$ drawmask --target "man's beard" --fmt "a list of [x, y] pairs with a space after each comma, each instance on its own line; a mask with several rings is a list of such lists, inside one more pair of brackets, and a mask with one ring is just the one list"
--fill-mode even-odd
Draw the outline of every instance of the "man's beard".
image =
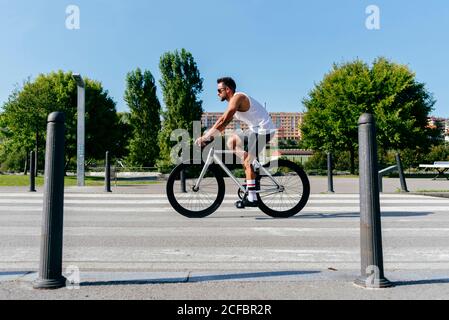
[[223, 97], [221, 98], [221, 102], [223, 102], [227, 100], [225, 99], [227, 98]]

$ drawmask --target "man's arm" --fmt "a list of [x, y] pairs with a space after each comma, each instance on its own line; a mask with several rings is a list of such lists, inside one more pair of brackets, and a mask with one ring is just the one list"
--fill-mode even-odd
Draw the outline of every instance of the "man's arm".
[[239, 95], [233, 97], [229, 103], [227, 110], [224, 113], [217, 121], [211, 129], [203, 136], [203, 140], [207, 140], [212, 136], [214, 136], [224, 131], [229, 123], [232, 122], [234, 114], [238, 111], [242, 100], [245, 96]]

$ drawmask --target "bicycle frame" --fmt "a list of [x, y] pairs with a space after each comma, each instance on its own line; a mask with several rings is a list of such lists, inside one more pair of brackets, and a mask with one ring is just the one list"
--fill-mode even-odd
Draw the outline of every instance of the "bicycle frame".
[[[240, 190], [246, 194], [246, 189], [237, 179], [221, 160], [218, 154], [234, 154], [234, 151], [229, 150], [225, 150], [215, 151], [215, 148], [212, 146], [210, 151], [209, 151], [207, 159], [199, 177], [194, 187], [194, 189], [198, 190], [201, 182], [205, 175], [210, 165], [214, 162], [220, 166], [223, 170], [234, 182], [238, 186]], [[270, 192], [280, 192], [283, 188], [273, 177], [269, 172], [269, 171], [264, 168], [256, 158], [253, 163], [267, 176], [275, 183], [276, 187], [268, 189], [255, 191], [257, 193]]]

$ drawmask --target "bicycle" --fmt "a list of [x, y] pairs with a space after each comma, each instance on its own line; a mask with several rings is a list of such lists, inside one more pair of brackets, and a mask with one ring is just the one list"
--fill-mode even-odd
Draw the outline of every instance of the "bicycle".
[[[222, 150], [216, 151], [213, 145], [208, 153], [207, 161], [196, 164], [192, 160], [184, 162], [175, 167], [168, 177], [166, 188], [168, 200], [173, 208], [182, 215], [191, 218], [203, 218], [215, 212], [223, 202], [225, 194], [225, 184], [222, 172], [226, 173], [238, 187], [238, 194], [241, 199], [248, 196], [245, 185], [240, 183], [220, 158], [219, 154], [233, 153], [233, 150]], [[301, 211], [307, 203], [310, 193], [310, 185], [307, 175], [300, 166], [288, 160], [280, 159], [274, 160], [262, 165], [257, 156], [252, 164], [256, 174], [256, 192], [260, 210], [271, 217], [280, 218], [287, 218], [295, 215]]]

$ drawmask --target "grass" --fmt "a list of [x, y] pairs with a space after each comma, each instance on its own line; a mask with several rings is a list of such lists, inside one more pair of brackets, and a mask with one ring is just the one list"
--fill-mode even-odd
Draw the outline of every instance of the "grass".
[[[18, 175], [0, 175], [0, 186], [9, 186], [13, 187], [28, 186], [30, 185], [30, 176]], [[162, 182], [156, 181], [149, 181], [141, 180], [135, 181], [127, 179], [117, 179], [117, 185], [134, 185], [157, 184]], [[104, 186], [104, 177], [91, 177], [87, 176], [85, 179], [85, 186]], [[64, 180], [64, 186], [77, 186], [77, 176], [66, 176]], [[39, 175], [36, 179], [36, 186], [40, 187], [44, 185], [44, 177]], [[113, 179], [111, 182], [111, 186], [115, 186], [115, 182]]]

